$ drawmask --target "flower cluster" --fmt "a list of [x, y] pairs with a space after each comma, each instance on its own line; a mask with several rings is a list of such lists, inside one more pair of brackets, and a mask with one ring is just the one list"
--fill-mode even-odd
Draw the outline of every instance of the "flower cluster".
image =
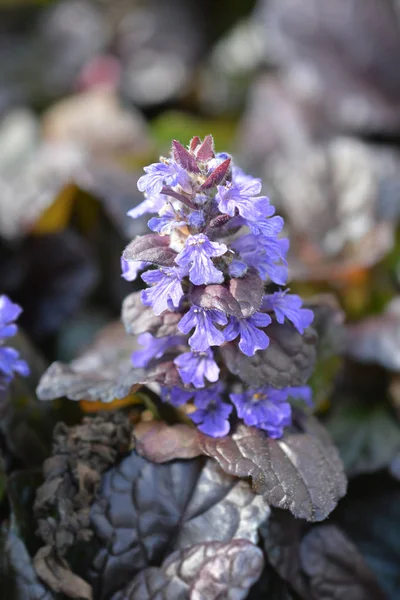
[[17, 326], [15, 322], [22, 311], [18, 305], [11, 302], [7, 296], [1, 294], [0, 299], [0, 390], [5, 389], [16, 373], [26, 377], [29, 373], [29, 369], [27, 363], [21, 359], [18, 351], [11, 347], [3, 346], [4, 339], [14, 336], [17, 332]]
[[150, 332], [142, 334], [137, 341], [145, 348], [134, 353], [132, 359], [135, 367], [145, 368], [169, 355], [178, 374], [179, 384], [162, 388], [162, 399], [176, 406], [188, 403], [193, 407], [189, 415], [203, 433], [216, 437], [228, 434], [234, 407], [238, 417], [248, 425], [262, 428], [272, 437], [281, 437], [284, 427], [291, 424], [291, 408], [287, 398], [298, 395], [308, 400], [308, 388], [273, 389], [268, 384], [259, 389], [248, 389], [242, 384], [239, 393], [230, 393], [233, 384], [237, 388], [239, 381], [233, 381], [228, 388], [223, 349], [229, 345], [248, 358], [269, 348], [268, 328], [273, 321], [282, 324], [288, 320], [301, 335], [314, 319], [312, 311], [302, 307], [301, 298], [279, 288], [286, 284], [288, 276], [286, 256], [289, 245], [288, 240], [280, 236], [284, 223], [266, 196], [261, 194], [261, 181], [246, 174], [234, 164], [227, 153], [215, 153], [212, 136], [208, 136], [202, 141], [195, 136], [187, 149], [175, 140], [172, 145], [171, 156], [145, 168], [145, 174], [138, 180], [138, 187], [145, 195], [144, 201], [128, 213], [133, 219], [146, 213], [158, 213], [147, 223], [153, 233], [136, 239], [127, 247], [122, 258], [123, 277], [131, 282], [145, 269], [141, 277], [148, 286], [141, 294], [141, 303], [162, 320], [168, 313], [178, 314], [176, 330], [170, 335], [154, 336]]

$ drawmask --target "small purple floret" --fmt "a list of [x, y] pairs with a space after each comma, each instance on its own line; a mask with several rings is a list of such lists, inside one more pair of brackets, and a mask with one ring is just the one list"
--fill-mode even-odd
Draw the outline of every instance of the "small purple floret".
[[142, 274], [142, 279], [148, 284], [152, 286], [147, 289], [142, 291], [141, 299], [145, 306], [151, 306], [155, 314], [159, 315], [170, 308], [169, 303], [170, 301], [175, 308], [179, 307], [180, 302], [184, 294], [181, 283], [181, 281], [185, 274], [184, 269], [173, 267], [163, 267], [157, 270], [151, 270]]
[[260, 428], [266, 430], [270, 437], [275, 438], [283, 437], [283, 427], [291, 425], [291, 407], [287, 400], [288, 396], [287, 389], [279, 390], [266, 386], [261, 388], [248, 390], [240, 394], [230, 394], [230, 398], [236, 408], [239, 418], [243, 419], [244, 423], [249, 426], [255, 426]]
[[269, 344], [269, 339], [266, 333], [260, 329], [268, 326], [271, 322], [271, 318], [264, 313], [257, 312], [250, 317], [241, 319], [231, 316], [227, 326], [224, 331], [225, 341], [233, 341], [236, 337], [240, 336], [239, 345], [239, 349], [248, 356], [253, 356], [257, 350], [263, 350], [267, 348]]
[[139, 350], [132, 353], [132, 363], [135, 368], [145, 368], [154, 358], [161, 358], [168, 349], [183, 343], [184, 341], [182, 336], [168, 336], [160, 338], [155, 338], [151, 333], [145, 332], [147, 333], [140, 334], [137, 339], [138, 343], [146, 349], [142, 350]]
[[287, 293], [287, 291], [279, 291], [269, 295], [264, 296], [262, 305], [262, 309], [274, 311], [278, 323], [283, 324], [285, 320], [285, 318], [292, 322], [301, 335], [303, 334], [305, 329], [310, 326], [314, 318], [313, 310], [302, 308], [302, 299], [297, 295]]
[[174, 362], [178, 369], [179, 374], [184, 384], [191, 384], [197, 388], [203, 388], [205, 385], [205, 379], [213, 383], [217, 381], [219, 376], [220, 370], [214, 359], [211, 349], [209, 349], [203, 352], [187, 352], [182, 354], [175, 359]]
[[221, 311], [213, 309], [206, 309], [196, 306], [192, 306], [182, 318], [178, 324], [178, 330], [187, 335], [194, 327], [194, 331], [189, 340], [189, 344], [194, 351], [204, 351], [213, 346], [219, 346], [223, 344], [225, 340], [224, 333], [215, 327], [214, 323], [221, 325], [226, 325], [227, 321], [226, 315]]
[[227, 252], [227, 245], [215, 242], [211, 242], [206, 235], [200, 234], [188, 236], [184, 249], [176, 257], [175, 262], [179, 265], [189, 269], [189, 279], [193, 284], [198, 285], [217, 283], [222, 283], [224, 279], [223, 273], [214, 266], [211, 259], [213, 257], [219, 257]]
[[[13, 348], [0, 345], [0, 389], [4, 389], [12, 379], [16, 373], [24, 376], [28, 376], [30, 371], [27, 362], [21, 359], [18, 351]], [[5, 295], [0, 295], [0, 344], [2, 344], [4, 339], [16, 335], [18, 329], [15, 323], [16, 319], [20, 316], [22, 310], [20, 306], [14, 303]]]
[[144, 168], [146, 174], [140, 177], [137, 185], [140, 192], [145, 192], [149, 195], [159, 194], [162, 190], [164, 185], [172, 187], [180, 185], [185, 189], [189, 188], [190, 192], [190, 180], [187, 172], [174, 161], [170, 160], [169, 163], [154, 163]]
[[220, 389], [218, 385], [214, 387], [197, 393], [195, 397], [195, 403], [197, 410], [189, 415], [193, 422], [197, 424], [199, 430], [212, 437], [222, 437], [227, 435], [230, 429], [229, 420], [229, 416], [232, 411], [232, 406], [222, 401], [220, 394]]

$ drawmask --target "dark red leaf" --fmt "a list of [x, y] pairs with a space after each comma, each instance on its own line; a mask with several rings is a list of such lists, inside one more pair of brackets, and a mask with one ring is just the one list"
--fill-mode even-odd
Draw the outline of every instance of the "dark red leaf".
[[201, 189], [208, 189], [216, 186], [222, 183], [229, 171], [231, 162], [230, 157], [222, 163], [217, 167], [214, 170], [207, 178], [203, 184], [202, 183]]
[[270, 339], [270, 346], [265, 350], [256, 352], [255, 356], [249, 357], [240, 352], [235, 343], [224, 344], [220, 349], [226, 365], [231, 372], [239, 377], [246, 383], [253, 387], [268, 385], [278, 388], [303, 385], [311, 375], [313, 371], [316, 357], [316, 349], [317, 337], [313, 329], [309, 329], [302, 335], [289, 323], [279, 324], [273, 321], [265, 330]]
[[254, 489], [261, 494], [270, 505], [288, 509], [297, 517], [313, 521], [322, 521], [334, 509], [338, 501], [346, 493], [346, 479], [338, 453], [325, 429], [314, 418], [299, 414], [296, 418], [297, 432], [286, 432], [283, 438], [278, 440], [271, 439], [261, 430], [240, 424], [233, 435], [218, 439], [199, 434], [202, 451], [207, 455], [213, 457], [227, 473], [239, 477], [251, 477]]
[[199, 136], [194, 136], [191, 140], [189, 146], [190, 152], [194, 152], [197, 147], [201, 144], [201, 140]]
[[163, 422], [159, 421], [143, 422], [136, 425], [134, 429], [135, 448], [140, 455], [153, 462], [160, 463], [168, 462], [177, 458], [186, 459], [197, 457], [202, 453], [199, 443], [198, 432], [196, 428], [183, 424], [179, 424], [170, 426]]
[[177, 324], [181, 318], [181, 313], [166, 312], [159, 316], [155, 315], [151, 307], [143, 306], [141, 299], [141, 291], [130, 294], [125, 298], [122, 308], [122, 319], [125, 329], [128, 334], [139, 335], [147, 331], [156, 337], [164, 337], [170, 335], [174, 335], [178, 333]]
[[168, 246], [170, 242], [169, 236], [162, 236], [155, 234], [148, 234], [148, 235], [136, 237], [125, 249], [123, 253], [124, 258], [128, 261], [143, 261], [152, 263], [161, 266], [173, 266], [176, 255], [176, 252]]
[[191, 299], [193, 303], [204, 308], [220, 310], [229, 315], [233, 315], [239, 318], [243, 316], [240, 309], [240, 305], [230, 292], [227, 285], [223, 285], [215, 284], [216, 285], [196, 286], [191, 293]]
[[248, 317], [258, 311], [260, 307], [264, 293], [264, 286], [263, 282], [257, 273], [252, 272], [248, 272], [243, 278], [231, 279], [229, 283], [229, 288], [232, 295], [238, 303], [243, 317]]
[[190, 172], [196, 173], [200, 173], [200, 170], [195, 158], [182, 144], [176, 140], [173, 140], [172, 145], [172, 152], [174, 160], [184, 169]]
[[[383, 600], [387, 597], [380, 588], [373, 573], [369, 568], [356, 546], [351, 542], [339, 528], [334, 525], [322, 525], [311, 530], [304, 538], [301, 545], [300, 556], [303, 569], [309, 578], [313, 598], [328, 600], [334, 600], [341, 598], [348, 600]], [[373, 513], [370, 519], [374, 519]]]
[[196, 151], [196, 155], [197, 159], [203, 162], [207, 162], [214, 157], [214, 141], [212, 135], [208, 134], [204, 139], [200, 146]]

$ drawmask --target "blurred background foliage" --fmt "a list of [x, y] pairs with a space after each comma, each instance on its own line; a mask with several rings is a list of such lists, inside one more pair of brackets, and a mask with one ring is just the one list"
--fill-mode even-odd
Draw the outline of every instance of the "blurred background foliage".
[[[335, 516], [362, 551], [391, 598], [397, 598], [395, 558], [400, 556], [400, 520], [396, 511], [388, 526], [396, 530], [386, 565], [376, 559], [374, 530], [362, 534], [370, 504], [384, 522], [386, 502], [392, 507], [399, 492], [400, 466], [400, 69], [400, 4], [398, 0], [96, 0], [0, 0], [0, 290], [24, 307], [21, 336], [16, 342], [37, 366], [28, 382], [17, 382], [0, 400], [2, 442], [0, 472], [1, 518], [20, 520], [19, 532], [32, 554], [38, 547], [26, 525], [41, 464], [50, 451], [51, 433], [57, 419], [76, 424], [89, 406], [60, 401], [51, 406], [37, 403], [34, 390], [45, 364], [55, 360], [71, 361], [109, 321], [119, 319], [121, 300], [141, 283], [129, 284], [120, 278], [120, 252], [131, 238], [146, 231], [146, 217], [132, 222], [125, 213], [141, 200], [135, 185], [143, 166], [168, 153], [172, 137], [187, 144], [192, 136], [213, 133], [218, 151], [230, 151], [241, 166], [264, 181], [264, 189], [285, 219], [290, 242], [291, 289], [312, 300], [317, 295], [334, 294], [338, 320], [321, 343], [321, 356], [312, 380], [319, 417], [327, 424], [341, 452], [352, 483], [349, 494]], [[127, 404], [133, 419], [152, 418], [151, 401], [132, 395]], [[351, 521], [362, 497], [359, 528]], [[332, 359], [324, 348], [336, 348]], [[381, 492], [368, 496], [376, 484]]]

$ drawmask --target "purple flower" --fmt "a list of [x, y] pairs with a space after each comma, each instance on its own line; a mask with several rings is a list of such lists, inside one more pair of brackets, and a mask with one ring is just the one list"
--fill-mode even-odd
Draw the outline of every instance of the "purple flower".
[[224, 186], [217, 186], [217, 193], [215, 197], [219, 209], [223, 214], [227, 214], [234, 217], [237, 209], [240, 216], [250, 221], [255, 221], [266, 218], [269, 208], [269, 201], [267, 197], [263, 196], [256, 196], [261, 190], [261, 182], [252, 178], [248, 181], [242, 181], [238, 183], [229, 183]]
[[304, 385], [306, 386], [290, 387], [284, 388], [288, 396], [294, 399], [299, 399], [304, 401], [307, 405], [311, 407], [313, 406], [312, 395], [312, 390], [310, 386]]
[[171, 347], [176, 346], [183, 343], [183, 339], [180, 335], [161, 337], [163, 338], [156, 338], [150, 333], [146, 332], [138, 336], [137, 340], [140, 345], [144, 346], [145, 350], [139, 350], [132, 353], [132, 362], [134, 367], [139, 368], [144, 368], [155, 358], [161, 358], [165, 352], [167, 350]]
[[247, 273], [248, 267], [245, 263], [236, 259], [235, 259], [229, 264], [228, 269], [228, 271], [230, 276], [235, 278], [242, 277]]
[[225, 341], [231, 341], [240, 335], [239, 348], [246, 356], [253, 356], [257, 350], [266, 349], [269, 344], [269, 337], [258, 327], [267, 327], [271, 322], [271, 318], [265, 319], [265, 316], [270, 317], [264, 313], [256, 312], [251, 317], [240, 319], [234, 317], [230, 317], [229, 323], [224, 331]]
[[188, 236], [184, 249], [179, 253], [175, 259], [176, 263], [183, 267], [189, 268], [189, 280], [196, 285], [215, 283], [222, 283], [224, 279], [223, 273], [214, 267], [211, 258], [220, 256], [227, 252], [227, 245], [215, 242], [211, 242], [205, 234], [200, 234]]
[[144, 168], [146, 174], [140, 177], [137, 184], [139, 191], [145, 192], [149, 195], [159, 194], [164, 186], [165, 185], [172, 187], [179, 185], [188, 191], [191, 191], [189, 176], [187, 172], [175, 162], [171, 160], [167, 163], [154, 163]]
[[216, 386], [197, 393], [195, 397], [195, 403], [197, 410], [189, 415], [193, 422], [197, 424], [199, 430], [212, 437], [222, 437], [228, 434], [230, 429], [228, 418], [232, 411], [232, 406], [222, 401], [220, 394], [220, 387]]
[[233, 164], [232, 169], [232, 180], [235, 185], [241, 185], [250, 183], [255, 182], [261, 184], [262, 183], [260, 178], [256, 178], [246, 173], [239, 167]]
[[[284, 221], [282, 217], [278, 216], [273, 216], [266, 219], [261, 219], [255, 222], [245, 220], [245, 224], [249, 227], [251, 231], [254, 235], [259, 236], [261, 235], [271, 239], [282, 231], [284, 225]], [[271, 205], [272, 209], [274, 213], [274, 209]]]
[[167, 402], [176, 407], [180, 406], [187, 403], [194, 395], [195, 391], [190, 391], [184, 390], [175, 386], [171, 388], [163, 387], [161, 389], [161, 397], [162, 401]]
[[226, 325], [227, 321], [226, 315], [221, 311], [214, 309], [206, 309], [193, 305], [189, 310], [182, 318], [178, 324], [178, 328], [182, 333], [187, 334], [194, 328], [194, 332], [189, 339], [189, 344], [194, 351], [205, 351], [211, 346], [219, 346], [225, 342], [224, 333], [215, 327], [214, 323], [221, 325]]
[[[280, 239], [266, 238], [263, 236], [256, 236], [249, 234], [238, 239], [232, 244], [232, 248], [239, 254], [241, 260], [249, 266], [255, 268], [258, 272], [261, 278], [265, 280], [268, 276], [274, 282], [280, 285], [284, 285], [288, 277], [288, 272], [286, 264], [285, 256], [289, 247], [288, 239], [284, 238]], [[278, 263], [283, 262], [283, 265]]]
[[314, 318], [313, 310], [302, 308], [302, 300], [298, 295], [290, 294], [285, 291], [279, 291], [272, 294], [264, 296], [262, 306], [262, 310], [274, 310], [276, 318], [279, 323], [283, 324], [286, 317], [290, 321], [302, 335], [305, 329], [310, 326]]
[[184, 384], [192, 384], [197, 388], [201, 388], [205, 386], [205, 378], [210, 382], [216, 382], [218, 379], [220, 370], [214, 359], [211, 349], [209, 349], [204, 352], [187, 352], [182, 354], [175, 359], [174, 362], [178, 369], [179, 374]]
[[13, 302], [5, 295], [0, 295], [0, 339], [13, 336], [17, 333], [17, 326], [15, 322], [20, 315], [22, 311], [21, 307]]
[[254, 426], [266, 430], [271, 438], [277, 438], [282, 437], [283, 433], [283, 427], [291, 425], [291, 407], [287, 400], [288, 395], [286, 390], [279, 390], [266, 386], [261, 388], [246, 391], [240, 394], [230, 394], [230, 398], [236, 408], [239, 418], [243, 419], [244, 423], [249, 426]]
[[[0, 388], [5, 388], [7, 384], [11, 381], [15, 373], [25, 376], [29, 375], [29, 368], [26, 362], [20, 358], [19, 353], [15, 348], [0, 346]], [[17, 333], [17, 325], [14, 323], [22, 311], [19, 305], [15, 304], [6, 295], [0, 295], [0, 345], [5, 338], [12, 337]]]
[[155, 231], [162, 235], [169, 235], [175, 227], [180, 227], [187, 224], [182, 215], [175, 211], [171, 205], [168, 202], [160, 212], [160, 217], [154, 217], [148, 221], [148, 227], [153, 231]]
[[140, 204], [128, 211], [127, 215], [132, 218], [135, 219], [147, 213], [158, 213], [162, 208], [167, 200], [167, 196], [160, 194], [156, 194], [146, 198]]
[[162, 267], [157, 270], [151, 270], [142, 274], [142, 279], [148, 284], [153, 286], [143, 291], [141, 297], [142, 301], [145, 306], [151, 306], [155, 314], [158, 315], [169, 309], [169, 300], [175, 308], [177, 308], [184, 293], [182, 288], [181, 281], [185, 274], [184, 269], [173, 267]]
[[121, 266], [122, 272], [121, 276], [127, 281], [133, 281], [137, 278], [139, 271], [143, 270], [149, 263], [142, 261], [128, 261], [121, 255]]
[[189, 218], [188, 222], [190, 227], [196, 230], [200, 230], [201, 229], [205, 226], [205, 221], [204, 212], [201, 210], [197, 210], [192, 212], [189, 216]]

